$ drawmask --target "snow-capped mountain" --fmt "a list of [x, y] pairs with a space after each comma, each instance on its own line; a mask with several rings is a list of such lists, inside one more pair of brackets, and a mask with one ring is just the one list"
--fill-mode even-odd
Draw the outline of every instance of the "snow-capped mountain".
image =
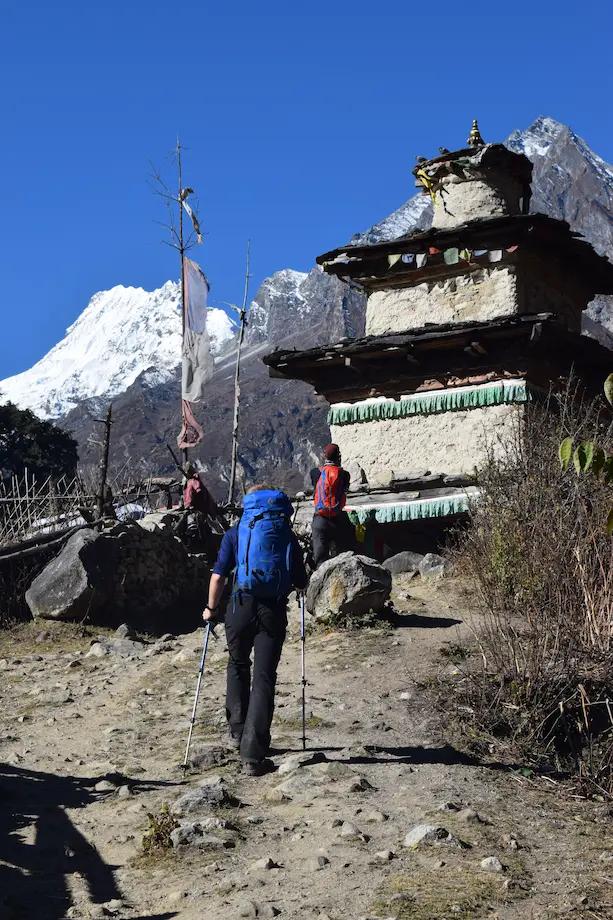
[[[22, 408], [30, 408], [41, 418], [57, 418], [63, 416], [82, 401], [92, 397], [113, 397], [123, 392], [145, 371], [150, 385], [160, 384], [177, 375], [181, 349], [180, 291], [178, 283], [170, 281], [151, 293], [141, 288], [118, 286], [95, 294], [75, 322], [67, 329], [65, 337], [29, 370], [0, 381], [0, 393], [3, 400], [10, 400]], [[234, 327], [228, 315], [222, 309], [212, 308], [208, 311], [207, 323], [213, 357], [234, 337]]]

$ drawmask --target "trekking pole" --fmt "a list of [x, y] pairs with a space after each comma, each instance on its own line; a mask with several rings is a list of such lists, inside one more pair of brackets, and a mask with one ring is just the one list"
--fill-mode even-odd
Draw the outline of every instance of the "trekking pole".
[[304, 592], [300, 592], [301, 637], [301, 678], [302, 698], [301, 702], [302, 722], [302, 750], [306, 752], [306, 702], [305, 698], [306, 694], [305, 659], [305, 598]]
[[204, 670], [209, 638], [211, 630], [210, 620], [206, 625], [204, 632], [204, 641], [198, 676], [194, 701], [184, 759], [182, 767], [184, 774], [187, 767], [191, 742], [200, 690]]

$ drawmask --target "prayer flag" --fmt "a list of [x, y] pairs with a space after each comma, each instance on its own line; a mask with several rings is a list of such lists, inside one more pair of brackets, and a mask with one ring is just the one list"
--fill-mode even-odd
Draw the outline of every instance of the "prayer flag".
[[188, 449], [194, 447], [202, 441], [204, 433], [202, 428], [197, 421], [192, 411], [190, 403], [186, 400], [182, 400], [182, 425], [180, 433], [177, 438], [177, 444], [180, 449]]
[[188, 215], [191, 221], [197, 237], [197, 241], [200, 245], [203, 240], [198, 218], [196, 214], [187, 201], [188, 196], [193, 193], [193, 189], [189, 188], [181, 189], [180, 197], [182, 206]]
[[198, 264], [185, 257], [183, 273], [184, 295], [184, 324], [182, 359], [182, 398], [192, 403], [200, 402], [204, 395], [204, 386], [212, 376], [214, 365], [210, 353], [210, 348], [206, 322], [207, 314], [207, 302], [209, 287], [207, 279]]

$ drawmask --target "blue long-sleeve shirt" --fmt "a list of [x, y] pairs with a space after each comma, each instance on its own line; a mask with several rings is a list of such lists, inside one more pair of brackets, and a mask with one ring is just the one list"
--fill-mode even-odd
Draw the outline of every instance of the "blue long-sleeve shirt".
[[[238, 552], [238, 525], [234, 525], [224, 534], [215, 564], [212, 570], [213, 574], [228, 578], [236, 567], [236, 563]], [[303, 553], [295, 535], [292, 531], [291, 536], [292, 545], [291, 562], [292, 566], [291, 573], [292, 584], [295, 588], [302, 589], [306, 587], [308, 578], [304, 564]]]

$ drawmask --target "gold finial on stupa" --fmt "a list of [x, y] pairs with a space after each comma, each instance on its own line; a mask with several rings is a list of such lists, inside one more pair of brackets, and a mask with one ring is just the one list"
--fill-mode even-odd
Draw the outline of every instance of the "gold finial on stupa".
[[480, 133], [478, 124], [477, 119], [473, 119], [471, 128], [467, 142], [468, 146], [473, 147], [483, 146], [485, 143]]

